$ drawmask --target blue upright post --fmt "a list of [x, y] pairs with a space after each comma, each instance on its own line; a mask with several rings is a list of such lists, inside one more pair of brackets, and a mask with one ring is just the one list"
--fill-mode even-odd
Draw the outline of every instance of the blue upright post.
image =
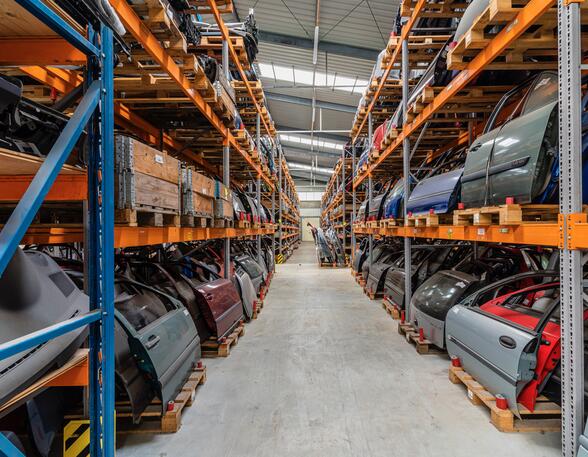
[[[90, 299], [90, 309], [102, 310], [101, 265], [101, 242], [102, 220], [100, 212], [101, 200], [101, 183], [100, 176], [102, 165], [101, 142], [99, 126], [101, 122], [100, 111], [97, 111], [88, 125], [86, 146], [88, 167], [88, 221], [86, 239], [88, 244], [86, 252], [87, 283], [86, 290]], [[102, 435], [102, 427], [101, 423], [102, 411], [101, 359], [102, 343], [102, 325], [91, 325], [89, 333], [89, 367], [90, 373], [89, 390], [90, 448], [90, 457], [100, 457], [102, 453], [101, 445]], [[89, 57], [87, 74], [85, 81], [86, 86], [96, 80], [100, 78], [100, 58]], [[100, 37], [94, 29], [90, 28], [88, 34], [93, 44], [99, 45]], [[100, 84], [100, 100], [99, 107], [102, 108], [102, 84]]]
[[113, 54], [112, 31], [103, 25], [99, 33], [93, 32], [93, 41], [101, 50], [99, 59], [91, 59], [88, 66], [88, 80], [99, 78], [101, 86], [100, 109], [95, 115], [88, 130], [88, 202], [89, 232], [87, 236], [88, 244], [88, 289], [91, 309], [100, 309], [102, 313], [101, 325], [93, 325], [90, 331], [90, 368], [91, 372], [90, 389], [90, 456], [114, 456], [114, 300], [114, 144], [113, 95]]
[[102, 98], [101, 102], [102, 162], [102, 205], [101, 209], [102, 221], [102, 278], [103, 301], [102, 334], [102, 372], [103, 394], [103, 455], [108, 457], [114, 456], [115, 448], [115, 416], [114, 405], [115, 401], [114, 372], [115, 365], [114, 332], [114, 119], [113, 96], [113, 73], [114, 59], [112, 30], [102, 25]]

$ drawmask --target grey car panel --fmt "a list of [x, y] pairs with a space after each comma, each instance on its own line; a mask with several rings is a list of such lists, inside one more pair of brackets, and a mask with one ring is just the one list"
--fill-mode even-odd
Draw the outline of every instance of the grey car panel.
[[[0, 280], [0, 343], [10, 341], [49, 326], [86, 313], [89, 309], [88, 298], [49, 255], [36, 251], [24, 251], [17, 249]], [[24, 389], [34, 382], [53, 366], [65, 363], [82, 343], [87, 333], [86, 329], [80, 328], [53, 339], [0, 361], [0, 405], [16, 393]]]
[[239, 293], [243, 306], [243, 311], [247, 319], [251, 319], [253, 315], [253, 310], [257, 297], [255, 287], [250, 277], [242, 267], [238, 266], [235, 270], [235, 275]]
[[440, 348], [445, 348], [445, 342], [443, 322], [449, 309], [457, 303], [462, 297], [466, 296], [479, 281], [476, 277], [460, 271], [450, 270], [443, 270], [436, 273], [423, 283], [412, 295], [409, 320], [415, 323], [418, 328], [423, 328], [425, 337]]
[[538, 338], [535, 332], [524, 330], [497, 319], [491, 318], [476, 308], [470, 308], [458, 305], [450, 310], [446, 318], [446, 341], [448, 353], [459, 358], [464, 369], [492, 393], [496, 395], [501, 394], [507, 399], [510, 409], [518, 414], [517, 397], [528, 381], [533, 379], [536, 362], [536, 352], [538, 345]]

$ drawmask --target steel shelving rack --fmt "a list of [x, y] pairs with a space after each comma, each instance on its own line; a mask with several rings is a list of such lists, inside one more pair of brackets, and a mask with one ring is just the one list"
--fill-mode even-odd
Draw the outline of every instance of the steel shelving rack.
[[[344, 150], [342, 156], [335, 165], [333, 173], [327, 184], [321, 200], [321, 224], [325, 227], [329, 225], [332, 226], [340, 240], [346, 256], [350, 259], [353, 242], [351, 229], [353, 204], [353, 193], [347, 190], [347, 184], [352, 176], [353, 164], [353, 158], [346, 155]], [[355, 197], [361, 197], [356, 193]]]
[[[585, 7], [584, 1], [553, 0], [530, 0], [515, 10], [500, 32], [477, 50], [468, 63], [455, 59], [449, 64], [461, 70], [449, 85], [434, 92], [432, 97], [410, 118], [407, 104], [409, 64], [411, 29], [420, 15], [429, 5], [423, 0], [403, 0], [402, 5], [403, 16], [410, 16], [390, 53], [384, 71], [366, 111], [353, 128], [353, 143], [368, 130], [367, 139], [372, 142], [372, 111], [381, 101], [380, 94], [392, 69], [400, 66], [402, 78], [402, 94], [397, 101], [403, 104], [404, 118], [403, 126], [389, 144], [361, 170], [354, 169], [353, 195], [363, 187], [371, 200], [372, 180], [394, 175], [405, 177], [405, 187], [409, 175], [411, 143], [424, 130], [434, 114], [440, 111], [474, 80], [481, 71], [490, 68], [508, 68], [506, 63], [495, 63], [496, 58], [503, 55], [519, 37], [546, 15], [557, 16], [557, 61], [541, 64], [541, 68], [557, 68], [559, 76], [559, 119], [560, 201], [558, 222], [536, 224], [524, 222], [515, 226], [465, 226], [443, 225], [436, 227], [414, 227], [406, 226], [379, 228], [354, 227], [354, 235], [381, 236], [399, 236], [405, 239], [405, 255], [410, 259], [411, 239], [420, 238], [512, 243], [549, 246], [560, 248], [562, 356], [562, 454], [567, 457], [576, 456], [584, 424], [583, 398], [584, 386], [583, 314], [582, 249], [588, 249], [587, 215], [582, 211], [582, 196], [581, 53], [581, 23], [580, 10]], [[468, 132], [457, 132], [440, 150], [445, 150], [458, 145], [467, 145], [477, 130], [468, 124]], [[407, 281], [405, 294], [406, 302], [410, 302], [411, 288]], [[406, 277], [410, 279], [410, 263], [405, 262]], [[587, 427], [583, 439], [588, 435]]]
[[[0, 202], [20, 201], [0, 233], [0, 274], [3, 272], [19, 244], [52, 244], [86, 241], [88, 285], [91, 309], [89, 313], [0, 345], [0, 359], [8, 357], [81, 326], [88, 325], [90, 329], [89, 370], [90, 453], [94, 456], [114, 454], [114, 248], [197, 240], [224, 239], [227, 252], [232, 238], [255, 237], [274, 236], [276, 226], [270, 225], [247, 228], [135, 227], [114, 225], [114, 123], [150, 144], [176, 152], [200, 169], [217, 175], [222, 168], [223, 184], [242, 186], [244, 180], [254, 178], [258, 198], [264, 185], [275, 211], [276, 193], [283, 206], [284, 216], [299, 215], [296, 189], [284, 163], [284, 181], [279, 181], [249, 153], [216, 114], [211, 103], [205, 100], [186, 77], [177, 62], [125, 0], [110, 0], [130, 35], [168, 76], [168, 83], [181, 90], [222, 139], [222, 156], [219, 164], [216, 157], [199, 154], [140, 115], [129, 100], [114, 99], [118, 84], [113, 71], [114, 53], [112, 31], [105, 26], [85, 31], [78, 29], [40, 0], [0, 0], [1, 5], [14, 5], [2, 20], [30, 13], [56, 36], [9, 36], [0, 38], [0, 66], [13, 68], [19, 75], [26, 75], [59, 94], [66, 94], [83, 83], [85, 94], [45, 161], [39, 159], [37, 175], [14, 175], [3, 173], [0, 177]], [[215, 16], [223, 37], [223, 67], [228, 70], [230, 57], [241, 74], [253, 100], [257, 112], [256, 147], [260, 149], [261, 123], [272, 143], [276, 130], [261, 115], [263, 111], [255, 99], [220, 14], [231, 11], [232, 2], [222, 1], [207, 0], [196, 5]], [[84, 225], [30, 225], [43, 201], [88, 202]], [[62, 166], [83, 131], [87, 133], [88, 166], [85, 172]], [[0, 434], [0, 450], [9, 455], [17, 455], [13, 446]], [[85, 75], [69, 69], [73, 66], [86, 66]]]
[[281, 148], [279, 148], [278, 169], [279, 196], [277, 216], [276, 220], [278, 224], [277, 230], [278, 246], [276, 253], [282, 259], [286, 259], [286, 254], [291, 253], [293, 248], [297, 247], [301, 239], [301, 226], [300, 201], [293, 178], [291, 176], [286, 160], [283, 155]]
[[[85, 37], [40, 0], [17, 0], [18, 4], [63, 39], [58, 43], [63, 50], [64, 43], [81, 59], [80, 53], [85, 56], [86, 72], [84, 80], [84, 94], [73, 114], [30, 183], [0, 234], [0, 275], [4, 271], [61, 170], [67, 158], [85, 130], [88, 156], [87, 183], [88, 219], [87, 242], [90, 312], [69, 319], [0, 345], [0, 358], [4, 359], [81, 327], [89, 326], [89, 386], [90, 452], [91, 456], [114, 455], [114, 251], [113, 247], [114, 205], [114, 181], [113, 38], [112, 31], [103, 24], [95, 28], [91, 27]], [[6, 438], [0, 435], [0, 451], [11, 456], [23, 455]]]

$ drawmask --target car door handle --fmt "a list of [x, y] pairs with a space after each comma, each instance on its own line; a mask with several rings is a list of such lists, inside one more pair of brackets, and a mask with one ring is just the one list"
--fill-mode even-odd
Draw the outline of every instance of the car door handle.
[[504, 335], [499, 337], [499, 341], [502, 346], [508, 349], [515, 349], [517, 345], [516, 346], [516, 342], [513, 338]]
[[159, 336], [155, 335], [151, 335], [148, 339], [145, 345], [147, 349], [151, 349], [156, 346], [160, 342], [161, 338]]
[[470, 152], [477, 151], [475, 150], [481, 149], [479, 148], [483, 145], [480, 144], [478, 144], [470, 148]]

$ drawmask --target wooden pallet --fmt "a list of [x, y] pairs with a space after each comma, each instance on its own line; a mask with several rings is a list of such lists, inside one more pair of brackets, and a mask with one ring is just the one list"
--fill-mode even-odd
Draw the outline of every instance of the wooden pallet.
[[115, 223], [119, 225], [124, 225], [132, 227], [143, 226], [147, 226], [162, 227], [166, 226], [171, 227], [181, 227], [181, 217], [177, 213], [159, 208], [139, 207], [135, 209], [115, 209]]
[[319, 262], [319, 267], [322, 268], [336, 268], [337, 266], [336, 262]]
[[535, 411], [531, 412], [523, 406], [519, 404], [520, 419], [510, 409], [505, 410], [501, 409], [496, 406], [496, 397], [489, 392], [462, 368], [458, 367], [450, 366], [449, 371], [449, 378], [452, 383], [457, 384], [463, 384], [467, 390], [467, 397], [473, 405], [485, 405], [490, 411], [490, 421], [500, 432], [557, 432], [561, 430], [561, 410], [559, 406], [544, 397], [539, 397], [537, 401]]
[[385, 295], [382, 301], [382, 306], [387, 313], [395, 320], [400, 320], [400, 312], [397, 307], [388, 300], [386, 296]]
[[395, 227], [403, 225], [403, 223], [402, 219], [398, 219], [391, 218], [387, 219], [381, 219], [379, 222], [379, 228], [388, 228]]
[[[534, 24], [504, 50], [493, 62], [486, 66], [486, 69], [534, 70], [557, 69], [557, 14], [555, 6], [538, 18]], [[514, 20], [529, 0], [491, 0], [486, 8], [473, 22], [470, 28], [453, 47], [448, 54], [447, 61], [448, 70], [463, 70], [467, 65], [480, 51], [484, 49], [497, 33]], [[584, 4], [580, 8], [587, 8]], [[587, 20], [583, 17], [583, 24]]]
[[220, 218], [215, 218], [214, 220], [213, 227], [220, 228], [230, 228], [234, 227], [234, 220], [230, 219]]
[[251, 227], [251, 223], [249, 221], [243, 220], [238, 220], [240, 221], [236, 221], [237, 227], [238, 228], [249, 228]]
[[558, 205], [544, 204], [530, 204], [526, 205], [512, 204], [506, 204], [502, 205], [460, 210], [454, 210], [453, 215], [453, 225], [467, 226], [472, 225], [476, 225], [485, 226], [494, 224], [505, 225], [518, 225], [524, 222], [550, 222], [557, 221], [559, 210]]
[[407, 216], [407, 226], [420, 227], [436, 227], [442, 224], [446, 223], [450, 223], [451, 219], [451, 214], [424, 214], [426, 215]]
[[213, 219], [209, 216], [197, 216], [181, 215], [181, 225], [184, 227], [197, 227], [201, 228], [212, 227], [212, 223]]
[[379, 298], [383, 298], [383, 293], [381, 292], [374, 292], [373, 290], [369, 290], [368, 291], [367, 286], [364, 287], [364, 293], [371, 299], [369, 300], [374, 300]]
[[[222, 55], [222, 46], [223, 36], [203, 36], [199, 44], [194, 49], [199, 53], [203, 52], [212, 57], [216, 57], [220, 62]], [[231, 36], [230, 39], [237, 56], [244, 70], [250, 70], [250, 65], [243, 37]]]
[[242, 321], [233, 331], [232, 333], [219, 342], [214, 339], [207, 340], [201, 343], [202, 353], [202, 357], [205, 358], [228, 357], [233, 346], [236, 346], [240, 337], [244, 336], [245, 326]]
[[[422, 66], [427, 67], [443, 47], [450, 37], [449, 35], [412, 35], [408, 37], [409, 63], [411, 66]], [[400, 42], [400, 36], [390, 36], [386, 47], [386, 51], [381, 62], [381, 69], [387, 69], [394, 51]], [[399, 52], [394, 63], [394, 67], [401, 68], [401, 56]], [[414, 83], [412, 80], [409, 84]]]
[[262, 310], [264, 306], [264, 300], [257, 300], [254, 306], [253, 315], [252, 314], [252, 319], [257, 319]]
[[422, 355], [433, 354], [443, 354], [446, 352], [436, 347], [432, 342], [431, 343], [428, 339], [419, 337], [419, 331], [411, 324], [398, 322], [398, 333], [404, 336], [407, 342], [414, 344], [417, 352]]
[[185, 407], [193, 406], [196, 394], [200, 387], [205, 384], [207, 378], [205, 365], [200, 367], [194, 368], [184, 385], [172, 404], [167, 406], [168, 410], [162, 413], [162, 408], [161, 401], [156, 399], [149, 405], [141, 416], [141, 423], [137, 424], [132, 424], [132, 414], [129, 401], [120, 401], [116, 403], [115, 408], [117, 416], [117, 434], [138, 434], [175, 433], [181, 428], [182, 416]]
[[[420, 12], [419, 17], [426, 18], [450, 18], [454, 17], [461, 18], [463, 15], [464, 8], [468, 6], [462, 0], [445, 0], [442, 2], [426, 2]], [[418, 0], [402, 0], [401, 5], [401, 17], [411, 17], [418, 2]]]

